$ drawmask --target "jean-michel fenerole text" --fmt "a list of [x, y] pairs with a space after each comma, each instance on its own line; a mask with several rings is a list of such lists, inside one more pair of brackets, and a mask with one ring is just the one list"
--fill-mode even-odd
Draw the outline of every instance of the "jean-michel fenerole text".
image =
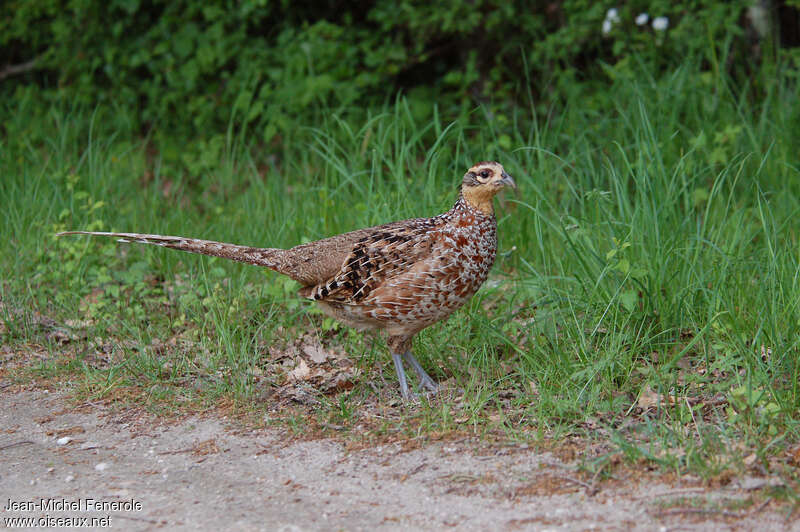
[[61, 498], [44, 498], [35, 500], [16, 500], [8, 499], [3, 509], [7, 512], [13, 511], [24, 512], [47, 511], [103, 512], [114, 511], [129, 512], [142, 510], [142, 503], [133, 499], [119, 500], [107, 500], [88, 498], [79, 498], [72, 500]]

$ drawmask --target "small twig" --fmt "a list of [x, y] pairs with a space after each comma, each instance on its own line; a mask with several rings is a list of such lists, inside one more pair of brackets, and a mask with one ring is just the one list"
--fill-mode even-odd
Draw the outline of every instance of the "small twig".
[[376, 386], [375, 385], [373, 381], [369, 380], [367, 381], [366, 381], [368, 385], [372, 390], [374, 392], [375, 396], [379, 397], [380, 396], [380, 392]]
[[160, 522], [155, 520], [119, 514], [111, 514], [111, 517], [115, 518], [128, 519], [128, 520], [145, 522], [147, 523], [156, 525], [161, 523], [161, 524], [165, 523], [164, 521]]
[[3, 69], [0, 73], [0, 81], [8, 77], [26, 72], [34, 69], [35, 65], [39, 58], [38, 57], [26, 62], [15, 65], [9, 65]]
[[655, 516], [661, 516], [685, 514], [703, 514], [701, 515], [718, 514], [728, 517], [743, 518], [746, 516], [740, 513], [732, 512], [725, 510], [693, 508], [674, 508], [672, 509], [656, 512]]
[[185, 448], [187, 449], [174, 450], [159, 452], [158, 455], [170, 455], [181, 454], [190, 453], [195, 451], [195, 448]]
[[596, 494], [599, 490], [596, 484], [597, 479], [601, 473], [608, 463], [609, 462], [604, 462], [598, 469], [594, 474], [590, 482], [591, 488], [587, 491], [587, 495], [592, 496]]
[[423, 469], [427, 464], [428, 463], [424, 461], [421, 463], [416, 467], [407, 473], [407, 476], [411, 476], [417, 473]]
[[688, 397], [684, 397], [687, 407], [688, 408], [694, 424], [699, 440], [701, 444], [703, 443], [703, 439], [699, 429], [699, 427], [695, 418], [691, 405], [689, 404]]
[[0, 446], [0, 451], [3, 450], [23, 445], [30, 444], [35, 444], [35, 442], [28, 440], [22, 440], [24, 441], [20, 441]]
[[788, 511], [784, 517], [784, 521], [785, 523], [789, 523], [792, 519], [793, 516], [795, 512], [796, 506], [789, 506]]
[[649, 494], [632, 497], [633, 500], [638, 500], [657, 497], [674, 495], [678, 495], [687, 493], [691, 493], [706, 492], [708, 489], [699, 487], [697, 488], [682, 488], [670, 490]]
[[592, 485], [594, 485], [596, 480], [604, 468], [605, 466], [605, 464], [603, 464], [595, 473], [592, 477], [591, 482]]
[[772, 499], [773, 498], [769, 497], [763, 501], [752, 513], [752, 515], [755, 515], [759, 513], [771, 502]]
[[377, 373], [381, 381], [385, 387], [386, 388], [390, 387], [389, 386], [388, 382], [386, 380], [383, 375], [383, 364], [379, 362], [376, 362], [375, 366], [376, 364]]
[[590, 491], [594, 489], [591, 485], [578, 479], [576, 479], [572, 477], [564, 475], [554, 475], [558, 478], [560, 478], [571, 482], [582, 486], [588, 490]]

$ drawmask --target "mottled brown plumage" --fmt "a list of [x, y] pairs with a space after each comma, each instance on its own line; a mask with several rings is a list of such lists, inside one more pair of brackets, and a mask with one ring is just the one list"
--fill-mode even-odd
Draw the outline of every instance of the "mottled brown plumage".
[[405, 220], [334, 236], [288, 249], [258, 248], [180, 237], [131, 233], [85, 232], [80, 231], [60, 233], [118, 237], [120, 241], [146, 243], [268, 267], [301, 283], [300, 295], [318, 302], [324, 312], [350, 326], [362, 330], [385, 330], [404, 399], [410, 396], [403, 367], [403, 360], [409, 363], [418, 375], [421, 385], [432, 391], [438, 388], [411, 353], [411, 340], [422, 329], [445, 318], [466, 302], [486, 279], [495, 258], [497, 245], [496, 224], [492, 204], [493, 196], [505, 186], [515, 187], [515, 183], [498, 162], [482, 162], [473, 166], [464, 176], [459, 197], [452, 209], [436, 217]]

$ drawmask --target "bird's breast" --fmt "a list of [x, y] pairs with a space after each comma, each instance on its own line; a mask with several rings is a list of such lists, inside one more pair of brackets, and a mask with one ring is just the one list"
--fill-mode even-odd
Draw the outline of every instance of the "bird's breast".
[[440, 256], [446, 271], [452, 282], [458, 285], [459, 291], [470, 291], [470, 296], [485, 281], [496, 257], [497, 245], [496, 223], [494, 218], [484, 217], [479, 218], [466, 216], [443, 228], [440, 241], [444, 251]]

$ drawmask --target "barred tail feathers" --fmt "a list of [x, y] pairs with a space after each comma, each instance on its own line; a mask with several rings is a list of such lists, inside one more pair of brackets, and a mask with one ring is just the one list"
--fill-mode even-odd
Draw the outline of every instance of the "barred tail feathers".
[[194, 253], [225, 258], [231, 260], [262, 266], [281, 272], [281, 266], [278, 255], [285, 250], [270, 248], [259, 248], [205, 240], [174, 236], [132, 233], [102, 232], [74, 231], [60, 232], [55, 236], [76, 235], [88, 235], [93, 236], [116, 237], [119, 242], [132, 242], [157, 245], [173, 249]]

